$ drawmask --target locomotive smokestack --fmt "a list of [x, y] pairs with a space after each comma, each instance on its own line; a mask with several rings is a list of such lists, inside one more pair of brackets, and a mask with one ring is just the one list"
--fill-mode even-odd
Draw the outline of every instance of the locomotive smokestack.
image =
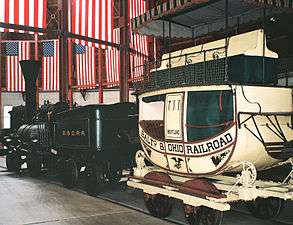
[[35, 115], [36, 109], [36, 82], [40, 69], [41, 65], [41, 61], [33, 60], [24, 60], [20, 61], [21, 68], [24, 76], [25, 82], [25, 93], [26, 99], [25, 103], [26, 113], [26, 120], [27, 122], [31, 122], [34, 115]]

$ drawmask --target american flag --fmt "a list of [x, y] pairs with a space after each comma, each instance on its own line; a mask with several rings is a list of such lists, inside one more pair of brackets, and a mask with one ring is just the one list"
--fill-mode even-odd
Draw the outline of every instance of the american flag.
[[76, 69], [76, 71], [77, 87], [83, 89], [95, 88], [96, 86], [96, 77], [95, 48], [93, 47], [84, 46], [76, 43], [75, 48]]
[[[106, 75], [108, 86], [109, 87], [111, 87], [119, 85], [120, 73], [120, 51], [116, 48], [111, 47], [107, 49], [105, 53], [106, 55]], [[120, 44], [120, 30], [121, 29], [117, 28], [113, 30], [113, 42], [119, 44]]]
[[[69, 30], [73, 33], [106, 41], [112, 42], [113, 16], [114, 0], [72, 0], [72, 7], [71, 20], [69, 23]], [[92, 42], [88, 42], [80, 40], [75, 40], [75, 42], [83, 45], [87, 45], [92, 46]], [[97, 47], [105, 48], [105, 45], [93, 44]]]
[[[18, 25], [22, 25], [34, 27], [45, 28], [46, 26], [47, 4], [47, 0], [0, 0], [0, 7], [1, 11], [0, 16], [0, 22], [9, 23]], [[17, 30], [5, 28], [0, 28], [0, 32], [25, 32]]]
[[6, 45], [6, 54], [5, 54], [7, 58], [6, 63], [6, 87], [7, 91], [16, 92], [21, 92], [25, 91], [25, 82], [22, 73], [19, 61], [29, 59], [30, 55], [30, 46], [28, 41], [21, 41], [19, 42], [7, 42]]
[[[141, 78], [143, 76], [144, 72], [144, 67], [145, 61], [147, 61], [148, 50], [147, 41], [147, 37], [144, 35], [134, 34], [133, 33], [131, 37], [130, 48], [131, 48], [140, 53], [144, 55], [136, 54], [131, 54], [130, 57], [130, 75], [132, 80], [137, 80]], [[142, 0], [130, 0], [129, 3], [130, 13], [129, 18], [130, 16], [130, 20], [146, 12], [147, 8], [146, 5], [146, 1]]]
[[43, 56], [42, 59], [42, 87], [44, 91], [58, 91], [59, 89], [59, 40], [52, 40], [50, 41], [46, 41], [42, 43]]

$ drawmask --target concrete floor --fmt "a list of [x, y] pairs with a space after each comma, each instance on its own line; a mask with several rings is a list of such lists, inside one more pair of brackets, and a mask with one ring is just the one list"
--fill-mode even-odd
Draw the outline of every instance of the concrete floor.
[[109, 225], [113, 224], [118, 225], [130, 225], [134, 224], [145, 225], [166, 225], [171, 223], [163, 221], [142, 213], [103, 200], [88, 196], [82, 193], [66, 189], [59, 185], [52, 183], [30, 178], [26, 176], [19, 175], [15, 175], [6, 171], [6, 169], [0, 167], [0, 225], [31, 225], [35, 224], [50, 225]]
[[[0, 225], [34, 225], [38, 224], [45, 225], [125, 225], [131, 225], [135, 224], [142, 225], [167, 225], [172, 223], [152, 217], [148, 215], [121, 205], [122, 204], [129, 205], [140, 210], [145, 210], [142, 194], [141, 192], [126, 187], [122, 185], [110, 187], [98, 198], [91, 197], [78, 190], [70, 190], [62, 187], [62, 185], [47, 178], [35, 179], [31, 178], [27, 175], [23, 174], [18, 175], [13, 173], [7, 172], [4, 159], [0, 158]], [[222, 225], [282, 225], [293, 224], [293, 206], [292, 202], [288, 202], [280, 217], [273, 220], [263, 220], [252, 217], [247, 211], [246, 207], [240, 204], [235, 205], [231, 211], [225, 212]], [[186, 224], [182, 209], [182, 203], [177, 201], [169, 218], [170, 220], [180, 221], [180, 224]], [[121, 204], [115, 204], [100, 198], [108, 198]]]

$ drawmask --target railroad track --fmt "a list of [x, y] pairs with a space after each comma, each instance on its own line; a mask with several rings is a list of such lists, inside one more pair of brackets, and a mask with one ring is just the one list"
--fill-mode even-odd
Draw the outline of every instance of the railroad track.
[[[127, 208], [138, 211], [142, 213], [150, 215], [150, 214], [146, 209], [144, 205], [143, 199], [143, 195], [140, 190], [135, 190], [126, 186], [126, 182], [120, 182], [120, 185], [106, 185], [107, 190], [99, 195], [94, 197], [96, 198], [126, 207]], [[232, 213], [234, 216], [240, 215], [240, 217], [250, 218], [250, 220], [254, 220], [258, 222], [256, 223], [252, 222], [253, 225], [258, 224], [264, 225], [269, 223], [271, 225], [293, 225], [293, 216], [291, 222], [284, 221], [278, 218], [271, 220], [263, 220], [255, 218], [247, 211], [246, 212], [245, 207], [239, 207], [239, 203], [236, 206], [232, 207], [231, 211], [227, 211], [228, 216], [224, 216], [223, 225], [235, 224], [229, 221], [229, 216], [230, 218]], [[185, 220], [180, 201], [176, 201], [174, 205], [174, 209], [170, 217], [162, 219], [173, 224], [184, 225], [189, 225]], [[43, 178], [48, 182], [53, 182], [57, 185], [63, 186], [60, 182], [55, 179], [51, 179], [47, 178]], [[85, 194], [87, 193], [85, 192], [80, 185], [79, 187], [75, 188], [74, 191]]]
[[[127, 187], [125, 182], [120, 182], [120, 185], [106, 185], [107, 191], [95, 197], [99, 199], [123, 206], [130, 209], [144, 213], [149, 215], [149, 212], [145, 209], [143, 201], [143, 196], [141, 192]], [[241, 217], [251, 218], [251, 220], [258, 220], [258, 224], [268, 224], [269, 221], [271, 225], [293, 225], [293, 220], [288, 222], [278, 218], [273, 220], [267, 221], [265, 220], [255, 219], [249, 212], [242, 208], [237, 207], [232, 207], [232, 211], [226, 213], [231, 215], [231, 212], [235, 214]], [[166, 218], [162, 219], [173, 224], [183, 225], [187, 225], [182, 211], [182, 207], [180, 207], [181, 202], [180, 204], [177, 200], [175, 203], [175, 210], [173, 210], [171, 217]], [[56, 177], [52, 176], [45, 175], [40, 178], [43, 182], [52, 183], [59, 186], [63, 186]], [[86, 194], [81, 185], [72, 190], [81, 193]], [[229, 215], [224, 217], [223, 225], [234, 224], [229, 221]], [[29, 176], [25, 170], [21, 172], [25, 176]], [[4, 168], [2, 165], [0, 167]]]
[[[102, 195], [97, 196], [97, 198], [112, 202], [113, 203], [121, 205], [131, 209], [139, 211], [148, 214], [150, 213], [144, 208], [143, 198], [143, 194], [139, 192], [141, 191], [135, 190], [131, 190], [136, 193], [134, 193], [128, 194], [130, 195], [134, 195], [133, 199], [140, 199], [138, 200], [142, 202], [141, 203], [138, 207], [134, 202], [124, 202], [126, 201], [120, 199], [123, 193], [127, 192], [131, 188], [127, 188], [127, 190], [115, 191], [113, 191], [117, 193], [109, 192], [111, 193], [107, 192], [100, 194]], [[171, 217], [166, 218], [163, 220], [176, 224], [184, 225], [188, 225], [188, 224], [185, 220], [181, 204], [183, 204], [181, 202], [177, 201], [175, 203], [174, 201], [174, 206], [175, 210], [172, 211]], [[255, 218], [249, 212], [245, 210], [245, 207], [239, 207], [239, 204], [235, 205], [237, 206], [232, 206], [231, 212], [228, 211], [227, 214], [240, 214], [246, 217], [248, 217], [258, 221], [258, 224], [267, 224], [268, 221]], [[278, 225], [292, 225], [293, 223], [293, 219], [291, 223], [285, 222], [279, 219], [280, 218], [275, 218], [277, 219], [270, 220], [271, 224]], [[230, 222], [224, 221], [223, 221], [222, 225], [229, 224], [234, 224]], [[178, 215], [172, 216], [172, 215], [174, 213]], [[224, 219], [225, 220], [227, 220], [226, 215]]]

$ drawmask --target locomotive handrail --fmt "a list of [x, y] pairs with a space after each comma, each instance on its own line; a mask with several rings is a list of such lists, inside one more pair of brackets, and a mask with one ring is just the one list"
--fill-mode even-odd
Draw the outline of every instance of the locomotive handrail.
[[[148, 63], [155, 63], [154, 65], [159, 65], [155, 62], [160, 62], [174, 59], [178, 58], [187, 57], [191, 55], [198, 54], [206, 54], [204, 53], [218, 50], [222, 49], [220, 50], [225, 50], [226, 48], [226, 46], [222, 46], [220, 47], [208, 49], [197, 51], [192, 52], [188, 53], [182, 54], [175, 56], [168, 57], [164, 59], [159, 60], [155, 60]], [[178, 63], [180, 61], [179, 59]], [[156, 68], [158, 68], [157, 66]]]
[[293, 111], [289, 112], [238, 112], [238, 115], [244, 114], [245, 116], [245, 114], [248, 115], [255, 115], [268, 116], [272, 116], [276, 115], [283, 116], [288, 116], [293, 115]]
[[229, 126], [229, 125], [234, 123], [234, 121], [228, 121], [220, 124], [206, 125], [197, 125], [185, 124], [186, 127], [191, 128], [198, 128], [202, 129], [207, 128], [212, 128], [225, 126]]
[[[268, 116], [266, 117], [271, 116], [293, 116], [293, 111], [289, 112], [238, 112], [238, 115], [237, 115], [239, 123], [239, 128], [240, 128], [242, 124], [243, 124], [250, 119], [255, 116]], [[249, 117], [244, 120], [245, 121], [240, 122], [240, 115], [250, 115]]]
[[[152, 60], [147, 62], [147, 65], [146, 64], [135, 66], [134, 65], [133, 69], [142, 68], [140, 67], [144, 68], [147, 66], [150, 68], [150, 65], [154, 65], [154, 68], [147, 72], [146, 74], [150, 74], [148, 73], [151, 72], [155, 72], [161, 67], [161, 63], [164, 61], [168, 61], [173, 59], [180, 58], [178, 61], [179, 62], [183, 56], [185, 60], [185, 66], [193, 63], [189, 63], [188, 60], [186, 60], [189, 57], [187, 56], [196, 57], [192, 55], [198, 54], [196, 55], [204, 54], [205, 56], [206, 52], [210, 52], [218, 50], [225, 50], [226, 48], [226, 46], [222, 46], [220, 47], [214, 48], [197, 51], [187, 53], [169, 57], [156, 60]], [[219, 59], [218, 57], [214, 56], [215, 57], [211, 60], [216, 60]], [[168, 69], [172, 68], [172, 66], [170, 67], [169, 63], [166, 69]], [[210, 61], [210, 60], [206, 60], [206, 56], [205, 59], [203, 62]], [[171, 62], [171, 66], [173, 62]], [[225, 58], [225, 57], [226, 56], [222, 57]], [[146, 75], [148, 76], [150, 75]]]

